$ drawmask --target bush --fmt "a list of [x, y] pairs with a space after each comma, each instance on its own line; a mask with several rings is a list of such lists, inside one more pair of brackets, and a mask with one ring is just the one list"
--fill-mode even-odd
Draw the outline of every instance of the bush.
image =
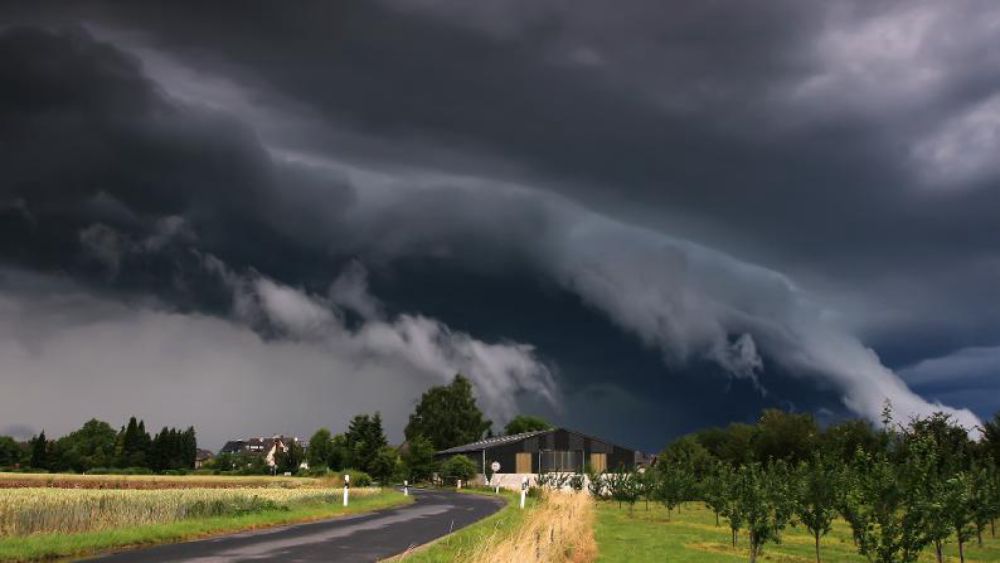
[[352, 469], [346, 469], [343, 473], [350, 476], [350, 485], [353, 487], [367, 487], [372, 486], [373, 482], [374, 482], [371, 476], [364, 471]]
[[310, 466], [308, 471], [308, 475], [312, 477], [322, 477], [326, 476], [330, 473], [330, 469], [325, 465], [322, 465], [314, 467]]
[[476, 466], [473, 461], [463, 455], [454, 455], [446, 460], [441, 464], [440, 473], [442, 478], [448, 483], [454, 483], [458, 480], [467, 481], [471, 479], [476, 473]]

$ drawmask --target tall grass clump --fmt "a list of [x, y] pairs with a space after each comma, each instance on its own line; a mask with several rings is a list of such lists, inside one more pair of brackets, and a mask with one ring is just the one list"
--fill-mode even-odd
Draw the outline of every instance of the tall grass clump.
[[511, 533], [496, 532], [484, 538], [466, 553], [460, 554], [459, 560], [480, 563], [541, 562], [592, 561], [597, 555], [597, 546], [593, 536], [594, 504], [590, 495], [579, 493], [546, 492], [519, 527]]

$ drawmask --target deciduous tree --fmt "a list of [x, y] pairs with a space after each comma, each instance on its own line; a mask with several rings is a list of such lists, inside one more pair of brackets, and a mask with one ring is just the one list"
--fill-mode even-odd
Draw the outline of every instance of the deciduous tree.
[[552, 429], [552, 425], [540, 417], [529, 415], [517, 415], [506, 424], [504, 431], [506, 435], [510, 435], [542, 430]]
[[481, 439], [486, 431], [491, 427], [491, 422], [485, 418], [476, 403], [469, 380], [458, 373], [449, 385], [432, 387], [423, 394], [420, 401], [411, 415], [405, 430], [407, 441], [418, 435], [428, 438], [437, 450], [442, 450]]

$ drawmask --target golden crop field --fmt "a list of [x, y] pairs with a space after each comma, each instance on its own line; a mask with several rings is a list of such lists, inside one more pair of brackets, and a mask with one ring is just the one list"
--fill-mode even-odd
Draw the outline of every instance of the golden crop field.
[[[47, 532], [72, 533], [171, 522], [190, 517], [205, 516], [225, 516], [267, 508], [276, 508], [295, 503], [314, 501], [337, 501], [342, 490], [338, 488], [301, 487], [297, 488], [176, 488], [161, 490], [146, 490], [126, 489], [116, 490], [49, 488], [9, 488], [0, 490], [0, 536], [20, 536]], [[352, 489], [352, 496], [364, 496], [375, 494], [379, 489]]]
[[225, 476], [203, 475], [179, 476], [144, 475], [99, 475], [10, 473], [0, 472], [0, 489], [30, 487], [40, 487], [82, 489], [164, 489], [187, 488], [276, 488], [327, 487], [337, 485], [339, 481], [325, 479], [286, 477], [252, 476]]

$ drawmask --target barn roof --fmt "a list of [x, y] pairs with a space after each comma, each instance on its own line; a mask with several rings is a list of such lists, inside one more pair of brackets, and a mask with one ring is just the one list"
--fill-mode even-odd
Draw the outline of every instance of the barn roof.
[[499, 436], [488, 438], [478, 441], [454, 447], [437, 452], [439, 454], [466, 453], [465, 452], [477, 451], [515, 442], [554, 431], [555, 429], [533, 431], [511, 435]]
[[631, 448], [625, 447], [597, 437], [572, 430], [557, 427], [544, 430], [533, 431], [511, 435], [493, 437], [443, 450], [436, 453], [438, 455], [464, 453], [479, 451], [524, 440], [530, 438], [562, 430], [563, 431], [615, 446], [625, 450], [638, 451]]

